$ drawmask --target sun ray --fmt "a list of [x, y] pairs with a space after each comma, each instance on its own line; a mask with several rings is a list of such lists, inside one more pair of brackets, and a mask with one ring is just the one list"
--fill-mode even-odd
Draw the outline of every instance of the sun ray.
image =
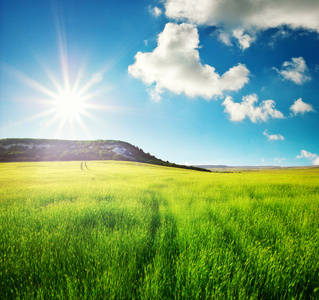
[[58, 97], [58, 94], [55, 93], [38, 82], [32, 78], [28, 76], [22, 72], [9, 65], [5, 64], [4, 65], [5, 71], [12, 76], [13, 76], [27, 86], [28, 86], [34, 89], [35, 90], [40, 92], [52, 98], [54, 98]]
[[70, 89], [69, 69], [68, 65], [67, 46], [65, 27], [64, 22], [64, 20], [61, 12], [58, 12], [58, 8], [57, 5], [53, 7], [53, 11], [57, 36], [58, 49], [60, 62], [60, 65], [65, 88], [68, 92]]
[[38, 120], [51, 114], [55, 113], [55, 110], [53, 109], [51, 109], [35, 115], [28, 118], [23, 119], [17, 122], [10, 123], [9, 127], [10, 126], [11, 127], [23, 124], [25, 124], [32, 121]]
[[77, 116], [76, 119], [77, 122], [80, 126], [87, 136], [91, 136], [91, 135], [88, 129], [85, 125], [83, 121], [80, 117]]
[[68, 121], [69, 125], [69, 134], [70, 138], [74, 138], [75, 134], [74, 125], [74, 121], [73, 117], [71, 120], [69, 117]]
[[49, 78], [60, 94], [63, 90], [63, 89], [61, 85], [59, 84], [57, 80], [53, 75], [49, 69], [44, 69]]
[[99, 118], [95, 115], [92, 114], [85, 110], [84, 110], [81, 115], [82, 115], [89, 119], [93, 121], [97, 121]]
[[50, 127], [57, 121], [61, 118], [60, 117], [58, 114], [54, 114], [54, 116], [48, 121], [44, 123], [44, 128], [46, 129]]
[[34, 54], [35, 57], [38, 62], [41, 66], [44, 71], [49, 78], [52, 83], [59, 93], [60, 93], [64, 90], [63, 89], [61, 85], [52, 73], [46, 63], [36, 54]]
[[62, 119], [61, 117], [61, 119], [55, 134], [56, 138], [60, 138], [61, 136], [62, 131], [65, 125], [66, 119], [64, 116]]
[[92, 85], [96, 83], [93, 78], [89, 80], [78, 92], [79, 95], [81, 96], [87, 91], [91, 88]]
[[83, 60], [81, 64], [77, 73], [76, 78], [73, 85], [72, 92], [72, 93], [76, 93], [78, 91], [80, 83], [83, 78], [85, 73], [86, 61]]
[[86, 94], [86, 95], [81, 97], [82, 100], [85, 101], [89, 100], [97, 96], [96, 93], [89, 93], [91, 94]]
[[77, 92], [79, 88], [80, 83], [84, 75], [83, 76], [84, 72], [84, 66], [83, 68], [81, 67], [77, 74], [77, 76], [74, 84], [72, 88], [72, 93], [77, 93]]

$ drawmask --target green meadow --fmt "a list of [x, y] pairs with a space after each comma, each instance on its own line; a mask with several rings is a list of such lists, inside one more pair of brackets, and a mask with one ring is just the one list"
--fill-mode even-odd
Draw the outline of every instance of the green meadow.
[[128, 162], [90, 161], [86, 163], [74, 162], [0, 163], [0, 299], [319, 299], [319, 168], [259, 171], [235, 173], [209, 173]]

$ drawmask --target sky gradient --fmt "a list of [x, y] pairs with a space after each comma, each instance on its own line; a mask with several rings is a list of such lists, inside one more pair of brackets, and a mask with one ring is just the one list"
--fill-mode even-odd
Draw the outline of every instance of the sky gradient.
[[112, 139], [126, 141], [161, 159], [183, 164], [268, 165], [295, 166], [319, 164], [319, 2], [310, 0], [254, 1], [242, 0], [240, 6], [233, 0], [218, 1], [186, 0], [90, 1], [86, 0], [48, 1], [0, 0], [1, 28], [0, 138], [47, 138], [88, 140], [101, 139]]

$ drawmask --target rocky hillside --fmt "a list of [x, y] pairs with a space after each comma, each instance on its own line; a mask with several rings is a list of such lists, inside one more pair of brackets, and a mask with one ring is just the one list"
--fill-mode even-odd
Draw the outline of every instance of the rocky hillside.
[[80, 141], [58, 140], [36, 139], [0, 139], [0, 162], [27, 161], [63, 161], [80, 160], [84, 161], [89, 160], [113, 160], [132, 161], [148, 163], [167, 166], [192, 169], [206, 171], [206, 170], [196, 167], [191, 167], [174, 164], [169, 162], [165, 162], [148, 153], [146, 153], [141, 149], [126, 142], [113, 140]]

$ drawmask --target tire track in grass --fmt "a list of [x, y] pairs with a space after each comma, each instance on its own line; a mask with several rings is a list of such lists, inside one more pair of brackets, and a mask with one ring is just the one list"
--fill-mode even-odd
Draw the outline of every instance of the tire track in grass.
[[82, 161], [80, 165], [81, 172], [82, 171], [88, 174], [90, 174], [92, 175], [91, 178], [92, 181], [96, 179], [99, 176], [101, 176], [101, 173], [97, 171], [92, 171], [88, 166], [87, 161]]
[[158, 252], [160, 257], [162, 268], [160, 275], [159, 281], [160, 293], [160, 298], [165, 299], [172, 299], [176, 298], [176, 285], [177, 281], [176, 274], [177, 265], [176, 265], [178, 258], [180, 254], [179, 237], [178, 229], [176, 219], [171, 211], [167, 210], [164, 214], [161, 233], [158, 248]]
[[160, 206], [160, 202], [156, 195], [154, 191], [146, 191], [146, 194], [142, 197], [141, 201], [144, 208], [146, 212], [145, 215], [149, 216], [146, 227], [147, 228], [146, 241], [141, 247], [136, 259], [136, 263], [137, 273], [136, 275], [140, 285], [139, 290], [143, 286], [143, 282], [144, 282], [147, 271], [154, 265], [154, 261], [156, 254], [156, 247], [155, 240], [156, 242], [157, 233], [161, 225], [161, 217], [159, 208]]
[[87, 165], [87, 161], [82, 161], [80, 165], [80, 169], [83, 171], [90, 170]]
[[139, 273], [142, 274], [140, 281], [139, 294], [148, 299], [174, 299], [176, 284], [176, 262], [179, 255], [179, 237], [177, 225], [175, 218], [171, 211], [167, 207], [167, 202], [158, 192], [151, 191], [147, 191], [147, 196], [142, 202], [146, 209], [149, 215], [148, 228], [148, 234], [147, 241], [143, 249], [139, 258], [138, 265]]
[[146, 201], [142, 201], [146, 209], [150, 215], [150, 218], [148, 228], [148, 241], [146, 247], [143, 249], [144, 263], [148, 264], [149, 263], [154, 259], [156, 250], [155, 247], [155, 242], [157, 233], [161, 225], [161, 217], [159, 209], [160, 205], [159, 201], [154, 192], [150, 191], [147, 192], [148, 196]]

